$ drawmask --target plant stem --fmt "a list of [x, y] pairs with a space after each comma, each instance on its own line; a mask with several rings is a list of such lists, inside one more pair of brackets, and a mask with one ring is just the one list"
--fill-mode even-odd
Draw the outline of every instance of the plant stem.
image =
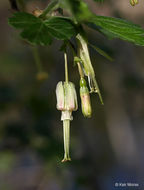
[[40, 16], [40, 18], [45, 18], [47, 14], [53, 11], [59, 7], [58, 0], [57, 0], [50, 2], [43, 12]]
[[42, 69], [42, 65], [39, 53], [38, 51], [38, 47], [37, 46], [33, 46], [35, 47], [32, 47], [32, 50], [35, 62], [39, 72], [40, 72], [44, 69]]
[[81, 62], [77, 62], [79, 72], [80, 76], [80, 78], [84, 78], [84, 73], [82, 69], [82, 67], [80, 63]]
[[68, 82], [68, 66], [67, 59], [67, 55], [68, 54], [64, 53], [65, 67], [65, 82], [69, 83]]

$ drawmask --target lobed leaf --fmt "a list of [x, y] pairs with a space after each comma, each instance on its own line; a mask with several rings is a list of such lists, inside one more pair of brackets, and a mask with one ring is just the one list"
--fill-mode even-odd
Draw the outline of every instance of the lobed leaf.
[[62, 40], [69, 39], [74, 35], [76, 34], [75, 28], [73, 24], [70, 19], [68, 19], [60, 17], [52, 17], [44, 21], [44, 23], [48, 29], [48, 30], [54, 38]]
[[25, 39], [34, 44], [41, 45], [46, 45], [51, 43], [53, 38], [60, 40], [70, 39], [72, 36], [76, 34], [75, 28], [71, 20], [69, 19], [64, 18], [60, 17], [56, 17], [52, 16], [45, 20], [38, 18], [31, 14], [23, 12], [18, 12], [13, 15], [13, 17], [9, 18], [9, 24], [18, 29], [20, 29], [22, 30], [21, 34], [20, 34], [23, 39]]
[[[90, 21], [90, 23], [92, 23], [96, 25], [95, 29], [98, 30], [107, 36], [111, 38], [117, 38], [131, 42], [137, 45], [139, 45], [144, 46], [144, 29], [143, 29], [138, 25], [136, 25], [132, 23], [122, 19], [110, 17], [102, 16], [97, 16], [95, 15]], [[92, 26], [90, 25], [89, 25], [90, 27]]]

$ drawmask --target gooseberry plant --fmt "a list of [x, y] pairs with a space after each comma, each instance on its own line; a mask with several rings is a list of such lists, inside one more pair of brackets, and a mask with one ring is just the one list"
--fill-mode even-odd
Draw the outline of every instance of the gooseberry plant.
[[[21, 30], [20, 34], [21, 38], [25, 40], [34, 47], [41, 46], [47, 46], [53, 44], [53, 39], [62, 40], [62, 45], [61, 50], [64, 54], [65, 82], [59, 81], [56, 87], [57, 109], [62, 112], [61, 119], [63, 122], [64, 146], [64, 159], [61, 161], [63, 162], [71, 160], [69, 153], [70, 133], [70, 122], [73, 118], [72, 117], [72, 111], [76, 111], [78, 107], [77, 99], [77, 95], [74, 84], [69, 81], [68, 70], [67, 48], [69, 47], [73, 54], [73, 58], [74, 62], [77, 66], [80, 77], [80, 89], [81, 107], [83, 115], [88, 118], [91, 117], [92, 111], [90, 97], [90, 93], [97, 93], [99, 97], [102, 104], [103, 104], [103, 100], [96, 80], [95, 73], [92, 65], [88, 48], [89, 43], [87, 39], [85, 30], [84, 29], [84, 24], [91, 28], [104, 35], [109, 39], [118, 38], [126, 41], [131, 42], [136, 45], [144, 46], [144, 30], [139, 26], [123, 19], [104, 16], [100, 16], [93, 13], [89, 8], [87, 3], [83, 0], [51, 0], [47, 7], [43, 10], [36, 9], [31, 13], [27, 12], [25, 6], [26, 1], [22, 0], [10, 0], [12, 8], [16, 10], [13, 15], [9, 19], [8, 23], [16, 29]], [[107, 53], [92, 44], [96, 51], [105, 57], [110, 60], [112, 59]], [[33, 52], [37, 64], [40, 64], [39, 56], [36, 48]], [[135, 5], [139, 2], [136, 0], [130, 0], [131, 5]], [[44, 79], [47, 77], [46, 73], [42, 73], [39, 77], [44, 75]], [[97, 3], [104, 0], [93, 0]]]

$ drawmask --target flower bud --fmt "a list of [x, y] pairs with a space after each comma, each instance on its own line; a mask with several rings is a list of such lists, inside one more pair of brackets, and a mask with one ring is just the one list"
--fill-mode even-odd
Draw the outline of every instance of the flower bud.
[[38, 17], [44, 12], [42, 11], [43, 10], [37, 9], [32, 12], [34, 16]]
[[84, 116], [89, 118], [89, 116], [90, 118], [92, 113], [91, 104], [89, 92], [89, 89], [87, 87], [86, 82], [84, 78], [81, 78], [80, 83], [80, 90], [81, 104], [82, 112]]
[[60, 81], [57, 85], [56, 89], [57, 105], [57, 109], [63, 111], [73, 111], [77, 110], [78, 106], [77, 101], [77, 97], [75, 87], [73, 83], [69, 82], [64, 82], [64, 84], [61, 82]]
[[134, 5], [138, 4], [138, 0], [130, 0], [130, 4], [133, 6], [136, 6]]

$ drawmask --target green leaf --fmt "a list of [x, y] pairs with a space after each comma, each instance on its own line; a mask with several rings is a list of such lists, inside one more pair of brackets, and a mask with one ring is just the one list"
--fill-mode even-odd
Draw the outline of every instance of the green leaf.
[[60, 0], [60, 6], [68, 11], [73, 17], [76, 21], [80, 22], [89, 20], [93, 15], [92, 13], [89, 9], [87, 4], [82, 0]]
[[47, 27], [44, 26], [46, 25], [41, 24], [39, 25], [38, 25], [32, 28], [33, 29], [29, 28], [25, 29], [20, 33], [22, 34], [20, 34], [22, 38], [28, 41], [33, 44], [42, 45], [46, 45], [51, 44], [52, 40], [52, 37], [50, 33], [48, 32]]
[[18, 29], [22, 29], [21, 36], [24, 40], [25, 39], [34, 44], [41, 45], [46, 45], [51, 43], [53, 38], [60, 40], [70, 39], [72, 36], [76, 34], [76, 32], [73, 24], [71, 20], [61, 17], [54, 17], [54, 16], [47, 18], [49, 19], [44, 20], [36, 17], [31, 14], [22, 12], [18, 12], [13, 15], [13, 17], [9, 18], [9, 24]]
[[77, 34], [76, 33], [74, 26], [71, 21], [72, 20], [60, 17], [52, 17], [44, 21], [44, 24], [47, 26], [48, 30], [51, 34], [51, 35], [57, 39], [63, 40], [68, 39], [70, 39], [73, 35]]
[[105, 52], [105, 51], [98, 47], [89, 43], [90, 46], [94, 49], [101, 55], [110, 61], [113, 61], [113, 58], [109, 55], [107, 55], [109, 54]]
[[139, 45], [144, 46], [144, 30], [138, 25], [136, 25], [132, 23], [125, 20], [111, 17], [99, 16], [93, 16], [93, 18], [88, 22], [93, 23], [98, 27], [98, 31], [99, 30], [104, 34], [111, 38], [117, 38], [131, 42], [137, 45]]
[[40, 24], [41, 22], [42, 21], [33, 15], [28, 13], [22, 12], [18, 12], [14, 14], [13, 13], [13, 17], [9, 18], [9, 24], [18, 29], [22, 29], [31, 27], [33, 25]]

